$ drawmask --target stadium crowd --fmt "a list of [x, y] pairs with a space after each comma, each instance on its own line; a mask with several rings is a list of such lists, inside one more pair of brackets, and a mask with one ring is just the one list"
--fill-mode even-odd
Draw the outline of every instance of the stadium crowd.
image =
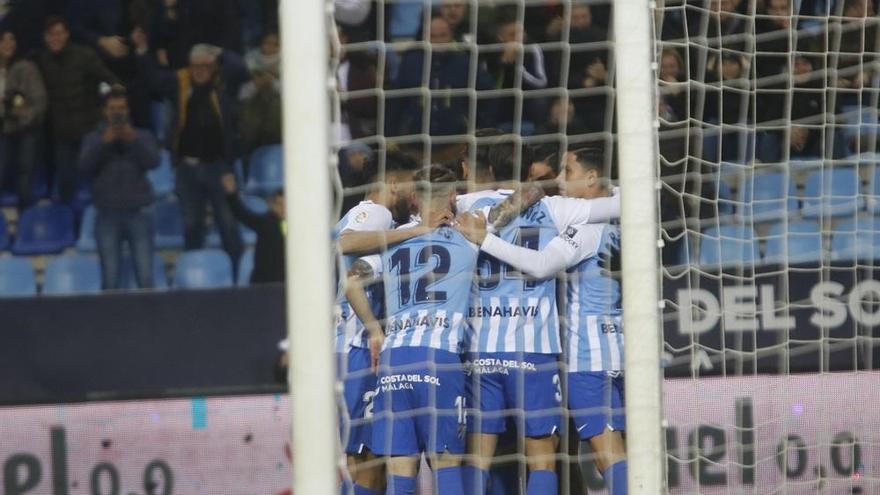
[[[271, 209], [259, 197], [280, 200], [280, 51], [276, 0], [9, 0], [0, 2], [0, 80], [4, 99], [0, 174], [6, 218], [0, 230], [0, 248], [21, 256], [99, 251], [104, 269], [103, 288], [156, 285], [145, 273], [147, 252], [224, 248], [233, 278], [249, 279], [254, 231], [242, 230], [229, 204], [222, 177], [233, 172], [246, 195], [244, 204], [266, 215]], [[665, 187], [661, 203], [667, 234], [666, 264], [681, 264], [698, 257], [707, 224], [722, 245], [726, 219], [743, 212], [745, 183], [761, 182], [750, 168], [757, 163], [808, 171], [813, 165], [863, 162], [876, 151], [878, 93], [876, 0], [698, 0], [665, 0], [656, 9], [661, 166]], [[523, 137], [543, 157], [586, 142], [609, 149], [614, 141], [613, 49], [609, 41], [611, 6], [607, 1], [472, 4], [463, 0], [388, 3], [375, 0], [337, 0], [332, 50], [339, 94], [336, 135], [340, 153], [340, 214], [358, 202], [367, 182], [362, 166], [385, 142], [433, 163], [458, 158], [479, 128], [494, 128]], [[132, 154], [122, 148], [143, 143], [127, 138], [149, 132], [155, 140], [159, 158], [116, 175], [80, 159], [89, 135], [104, 125], [118, 155]], [[120, 87], [126, 90], [125, 132], [117, 132], [102, 107], [106, 96]], [[858, 167], [859, 191], [875, 187], [873, 167]], [[111, 265], [131, 265], [126, 258], [136, 257], [137, 276], [114, 276]], [[797, 195], [805, 196], [809, 180], [807, 172], [791, 177]], [[120, 239], [129, 239], [129, 254], [120, 254]], [[529, 164], [521, 164], [521, 179], [528, 178]], [[260, 281], [280, 280], [279, 272]]]

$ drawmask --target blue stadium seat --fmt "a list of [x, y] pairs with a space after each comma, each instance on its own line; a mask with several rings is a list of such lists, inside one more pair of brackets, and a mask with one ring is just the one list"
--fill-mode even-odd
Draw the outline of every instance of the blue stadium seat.
[[95, 233], [96, 225], [96, 210], [94, 206], [88, 206], [84, 211], [81, 220], [79, 237], [76, 243], [76, 247], [78, 251], [86, 253], [94, 252], [97, 250]]
[[249, 249], [244, 252], [241, 258], [238, 269], [237, 285], [241, 287], [250, 285], [250, 279], [254, 266], [254, 249]]
[[805, 184], [803, 211], [803, 215], [808, 218], [835, 216], [843, 216], [851, 214], [860, 208], [864, 200], [859, 196], [860, 180], [855, 167], [838, 167], [833, 169], [819, 170], [810, 173]]
[[154, 206], [155, 230], [156, 234], [155, 245], [157, 249], [177, 249], [182, 248], [184, 244], [183, 229], [183, 223], [179, 205], [176, 199], [172, 198], [167, 198], [157, 202]]
[[870, 197], [870, 207], [869, 209], [875, 213], [880, 213], [880, 165], [875, 169], [875, 173], [871, 179], [870, 189], [869, 191]]
[[759, 251], [752, 227], [736, 223], [735, 225], [722, 225], [720, 229], [714, 228], [706, 229], [701, 236], [700, 249], [700, 264], [705, 265], [750, 265], [759, 259]]
[[161, 198], [170, 194], [174, 191], [175, 183], [175, 175], [169, 150], [162, 150], [161, 153], [160, 165], [148, 172], [148, 178], [152, 186], [154, 197]]
[[733, 215], [736, 211], [732, 190], [728, 182], [724, 180], [720, 180], [718, 183], [717, 200], [719, 216], [728, 216]]
[[5, 216], [0, 210], [0, 251], [5, 250], [9, 244], [9, 237], [8, 228]]
[[[120, 287], [124, 289], [133, 290], [138, 288], [133, 262], [130, 256], [126, 254], [123, 258], [121, 272], [121, 280]], [[168, 289], [168, 282], [165, 269], [165, 263], [162, 257], [158, 254], [154, 254], [153, 261], [153, 269], [154, 289]]]
[[233, 287], [232, 263], [225, 251], [213, 249], [206, 249], [183, 252], [177, 260], [175, 271], [175, 286], [179, 288], [190, 289]]
[[24, 258], [8, 257], [4, 257], [0, 259], [0, 297], [10, 297], [29, 296], [36, 295], [37, 291], [35, 273], [33, 267], [28, 259]]
[[791, 213], [795, 213], [798, 208], [796, 196], [796, 186], [787, 173], [782, 171], [774, 171], [767, 173], [756, 173], [750, 176], [745, 176], [739, 186], [739, 201], [743, 204], [744, 216], [750, 209], [752, 221], [757, 222], [787, 218]]
[[272, 145], [259, 148], [253, 152], [249, 163], [250, 165], [249, 175], [246, 187], [246, 192], [264, 196], [272, 193], [282, 188], [284, 184], [284, 169], [283, 150], [281, 145]]
[[17, 255], [55, 254], [72, 245], [76, 242], [74, 212], [67, 206], [55, 204], [30, 207], [24, 211], [19, 220], [16, 238], [11, 251]]
[[868, 261], [880, 259], [880, 218], [869, 214], [842, 220], [834, 228], [832, 235], [831, 256], [833, 261], [862, 260]]
[[60, 256], [52, 259], [46, 267], [43, 294], [62, 295], [93, 293], [98, 293], [101, 289], [101, 276], [99, 263], [96, 257], [82, 255], [73, 255], [69, 256]]
[[771, 225], [765, 247], [764, 259], [765, 263], [778, 263], [783, 264], [808, 263], [821, 262], [823, 253], [821, 229], [818, 222], [807, 220], [800, 221], [782, 222]]

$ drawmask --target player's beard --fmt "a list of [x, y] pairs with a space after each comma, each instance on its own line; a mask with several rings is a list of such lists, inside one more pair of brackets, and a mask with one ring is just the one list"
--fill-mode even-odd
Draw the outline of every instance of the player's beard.
[[398, 224], [404, 224], [409, 222], [412, 213], [411, 208], [411, 202], [406, 198], [398, 198], [396, 202], [392, 206], [391, 210], [394, 221]]

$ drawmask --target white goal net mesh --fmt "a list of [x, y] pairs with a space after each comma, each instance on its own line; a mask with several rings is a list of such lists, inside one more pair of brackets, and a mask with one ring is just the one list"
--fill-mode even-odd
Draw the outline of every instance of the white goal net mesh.
[[[873, 406], [880, 397], [877, 384], [880, 290], [873, 261], [880, 256], [880, 168], [876, 168], [880, 73], [875, 0], [665, 0], [654, 5], [661, 231], [666, 438], [669, 493], [880, 493], [880, 421]], [[342, 219], [365, 199], [391, 206], [393, 220], [382, 231], [410, 221], [377, 191], [389, 192], [400, 152], [422, 168], [439, 163], [457, 174], [459, 194], [539, 181], [548, 196], [559, 194], [554, 181], [571, 150], [598, 149], [604, 177], [617, 179], [614, 76], [613, 50], [612, 1], [551, 0], [376, 0], [336, 2], [333, 64], [336, 80], [334, 129], [339, 161], [335, 192], [337, 218]], [[589, 442], [579, 442], [566, 416], [555, 458], [560, 493], [603, 493], [605, 486]], [[489, 493], [525, 493], [530, 475], [522, 431], [496, 453]], [[345, 403], [349, 376], [345, 365], [340, 373], [342, 450], [350, 445], [352, 432], [372, 423], [371, 415], [354, 417]], [[487, 180], [486, 170], [498, 171], [491, 150], [501, 142], [514, 148], [511, 175]], [[567, 345], [566, 313], [572, 303], [564, 272], [557, 281], [562, 347]], [[511, 405], [509, 419], [528, 419], [532, 413]], [[423, 468], [422, 491], [432, 490], [431, 478]], [[563, 405], [571, 393], [562, 379]], [[344, 278], [353, 255], [336, 276]], [[386, 466], [380, 459], [359, 466]]]

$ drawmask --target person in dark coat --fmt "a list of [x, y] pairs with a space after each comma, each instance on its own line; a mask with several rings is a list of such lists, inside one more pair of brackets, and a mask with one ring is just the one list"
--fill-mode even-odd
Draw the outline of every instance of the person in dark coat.
[[74, 199], [77, 183], [76, 165], [82, 137], [96, 126], [100, 119], [100, 85], [118, 83], [118, 79], [104, 64], [93, 49], [70, 42], [70, 33], [67, 22], [63, 18], [55, 16], [48, 19], [45, 24], [44, 37], [47, 50], [42, 53], [38, 60], [49, 97], [49, 118], [55, 162], [55, 170], [61, 202], [69, 203]]
[[2, 117], [2, 130], [6, 146], [4, 159], [0, 164], [0, 183], [10, 170], [14, 169], [16, 178], [15, 182], [19, 209], [24, 209], [33, 203], [31, 182], [37, 159], [38, 144], [48, 104], [45, 86], [38, 67], [32, 61], [18, 56], [17, 40], [12, 31], [0, 29], [0, 81], [5, 89], [3, 93], [3, 104], [0, 108], [0, 117]]
[[269, 211], [262, 214], [255, 213], [246, 207], [239, 196], [234, 174], [227, 174], [222, 177], [222, 182], [231, 211], [237, 220], [255, 232], [257, 237], [254, 255], [254, 267], [250, 280], [251, 285], [259, 284], [285, 282], [285, 241], [286, 231], [285, 202], [283, 190], [276, 193], [267, 200]]
[[150, 53], [146, 37], [142, 35], [134, 38], [140, 71], [154, 92], [171, 100], [174, 112], [169, 145], [176, 168], [176, 190], [180, 203], [184, 227], [185, 250], [203, 249], [205, 241], [207, 206], [210, 202], [215, 224], [219, 232], [223, 246], [236, 268], [243, 251], [243, 242], [236, 222], [229, 209], [221, 183], [221, 175], [232, 171], [235, 160], [240, 156], [237, 126], [237, 95], [243, 83], [249, 79], [249, 74], [241, 57], [227, 50], [206, 44], [195, 45], [191, 50], [189, 67], [175, 71], [160, 67]]
[[148, 130], [135, 128], [130, 124], [128, 104], [125, 91], [118, 86], [108, 94], [104, 107], [104, 120], [97, 129], [84, 138], [79, 163], [83, 174], [91, 178], [94, 204], [97, 210], [96, 229], [96, 242], [102, 270], [102, 285], [105, 290], [120, 288], [122, 249], [123, 241], [128, 243], [134, 266], [138, 286], [145, 289], [153, 287], [154, 222], [152, 209], [153, 191], [146, 173], [159, 165], [160, 155], [156, 140]]

